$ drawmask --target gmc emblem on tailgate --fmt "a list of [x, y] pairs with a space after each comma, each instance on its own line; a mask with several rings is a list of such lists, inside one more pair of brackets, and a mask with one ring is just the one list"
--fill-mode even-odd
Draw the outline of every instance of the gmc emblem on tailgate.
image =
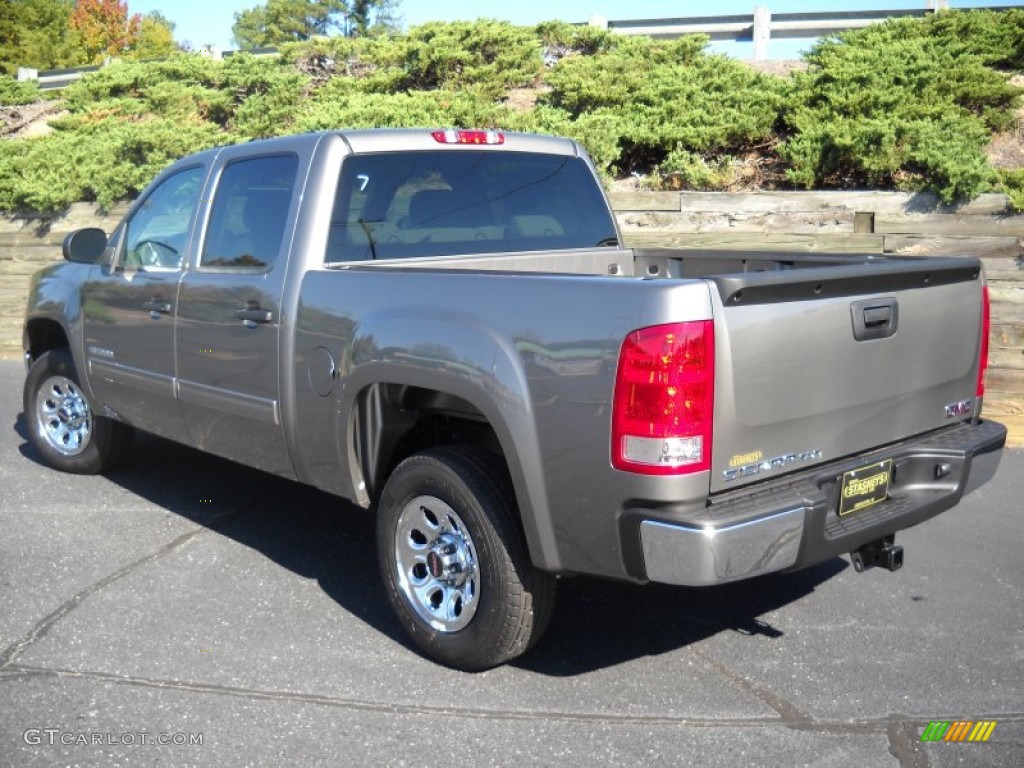
[[967, 415], [972, 413], [974, 408], [974, 403], [973, 399], [969, 399], [953, 403], [945, 406], [945, 415], [946, 419]]

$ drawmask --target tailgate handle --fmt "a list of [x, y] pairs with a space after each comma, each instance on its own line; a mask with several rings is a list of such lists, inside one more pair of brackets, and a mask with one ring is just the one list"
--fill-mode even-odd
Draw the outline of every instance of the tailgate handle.
[[898, 301], [894, 298], [881, 298], [855, 302], [851, 304], [851, 315], [854, 338], [858, 341], [863, 341], [883, 339], [891, 337], [896, 333], [898, 324]]
[[882, 307], [873, 307], [864, 309], [864, 324], [866, 328], [874, 328], [883, 325], [887, 325], [891, 322], [892, 314], [892, 309], [888, 306]]

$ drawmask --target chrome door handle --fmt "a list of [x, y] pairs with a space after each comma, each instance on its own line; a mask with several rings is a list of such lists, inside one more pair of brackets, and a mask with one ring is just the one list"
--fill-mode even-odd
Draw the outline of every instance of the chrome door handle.
[[169, 314], [172, 310], [172, 304], [157, 298], [142, 303], [142, 308], [149, 311], [151, 319], [160, 319], [162, 315]]
[[242, 321], [247, 327], [254, 328], [258, 324], [263, 324], [270, 323], [273, 318], [273, 313], [269, 310], [265, 310], [258, 307], [247, 307], [249, 308], [236, 309], [234, 313], [235, 318]]

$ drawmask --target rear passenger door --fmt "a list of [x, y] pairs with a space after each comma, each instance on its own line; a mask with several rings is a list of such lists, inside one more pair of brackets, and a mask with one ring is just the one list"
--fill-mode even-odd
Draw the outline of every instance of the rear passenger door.
[[280, 153], [260, 156], [242, 155], [227, 161], [215, 178], [209, 214], [193, 267], [183, 276], [178, 295], [176, 335], [180, 403], [192, 442], [201, 449], [284, 476], [294, 477], [281, 423], [279, 349], [281, 338], [281, 302], [293, 225], [299, 161], [295, 154]]

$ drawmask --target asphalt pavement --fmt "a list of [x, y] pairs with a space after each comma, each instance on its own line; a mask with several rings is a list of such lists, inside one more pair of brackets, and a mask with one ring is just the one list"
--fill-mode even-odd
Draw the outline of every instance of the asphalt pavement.
[[[1024, 757], [1024, 451], [1006, 452], [996, 479], [947, 513], [897, 537], [907, 552], [903, 571], [855, 573], [846, 557], [801, 572], [704, 590], [618, 584], [583, 578], [562, 579], [552, 626], [538, 648], [514, 664], [476, 675], [447, 670], [420, 657], [402, 635], [378, 581], [370, 515], [331, 496], [152, 437], [140, 436], [128, 465], [104, 477], [67, 476], [47, 468], [28, 443], [20, 405], [23, 365], [0, 360], [0, 766], [218, 766], [311, 765], [468, 766], [723, 765], [1020, 766]], [[996, 722], [987, 743], [920, 741], [930, 721]]]

